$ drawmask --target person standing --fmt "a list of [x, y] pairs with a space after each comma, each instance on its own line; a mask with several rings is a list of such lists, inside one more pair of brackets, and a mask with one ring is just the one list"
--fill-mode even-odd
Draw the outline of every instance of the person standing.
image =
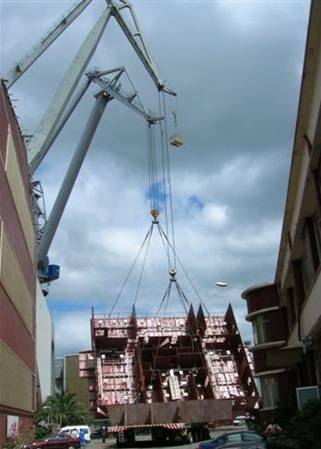
[[80, 429], [79, 432], [79, 438], [80, 444], [80, 448], [85, 449], [86, 447], [86, 442], [84, 429]]
[[102, 429], [101, 433], [102, 435], [102, 443], [105, 443], [106, 438], [107, 434], [107, 431], [105, 426], [103, 426]]

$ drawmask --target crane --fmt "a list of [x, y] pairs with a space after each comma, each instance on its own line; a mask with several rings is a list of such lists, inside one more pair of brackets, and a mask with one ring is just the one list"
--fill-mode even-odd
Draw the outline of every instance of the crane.
[[[123, 66], [112, 70], [94, 70], [86, 73], [86, 79], [75, 93], [79, 83], [102, 37], [111, 17], [115, 19], [153, 81], [158, 91], [175, 96], [177, 95], [161, 78], [144, 38], [132, 5], [126, 0], [106, 0], [106, 4], [97, 21], [82, 42], [77, 52], [62, 78], [30, 140], [27, 142], [29, 173], [32, 178], [39, 166], [87, 90], [93, 82], [100, 88], [91, 112], [61, 186], [48, 220], [37, 206], [34, 213], [41, 217], [44, 223], [38, 233], [38, 277], [43, 283], [59, 278], [59, 266], [49, 265], [47, 254], [69, 197], [100, 120], [107, 105], [112, 99], [116, 99], [140, 115], [151, 125], [163, 119], [148, 113], [139, 98], [136, 89], [128, 95], [121, 91], [119, 81], [123, 75], [127, 73]], [[87, 7], [92, 0], [81, 0], [66, 13], [58, 23], [54, 25], [26, 55], [13, 65], [5, 77], [8, 88], [12, 88], [16, 81], [22, 77], [32, 65]], [[35, 204], [39, 198], [39, 182], [33, 180], [32, 184], [37, 190]], [[124, 9], [128, 12], [132, 24], [128, 24], [123, 15]], [[109, 80], [106, 76], [112, 74], [113, 78]]]
[[[63, 114], [81, 78], [99, 43], [111, 16], [114, 17], [152, 79], [157, 89], [175, 96], [175, 92], [169, 88], [160, 76], [146, 44], [132, 6], [127, 0], [120, 0], [116, 2], [112, 0], [106, 0], [106, 7], [102, 12], [99, 18], [82, 43], [72, 62], [65, 73], [32, 137], [28, 143], [28, 161], [30, 174], [33, 175], [41, 163], [50, 148], [49, 144]], [[64, 16], [61, 21], [34, 46], [32, 51], [28, 52], [22, 59], [11, 68], [5, 77], [8, 87], [12, 87], [17, 80], [25, 73], [38, 58], [71, 23], [87, 7], [91, 0], [82, 0], [68, 13]], [[133, 32], [121, 13], [125, 9], [129, 10], [132, 21]]]
[[[135, 88], [131, 93], [122, 92], [120, 80], [123, 74], [127, 73], [124, 67], [120, 67], [112, 70], [105, 71], [95, 70], [87, 73], [88, 82], [85, 85], [87, 88], [92, 81], [99, 87], [99, 91], [95, 96], [96, 100], [71, 161], [44, 229], [38, 248], [38, 271], [39, 279], [43, 282], [47, 282], [53, 280], [59, 276], [57, 269], [53, 270], [53, 266], [49, 264], [47, 255], [72, 190], [97, 128], [107, 105], [112, 99], [116, 99], [129, 108], [144, 118], [151, 125], [164, 118], [149, 113], [139, 98], [138, 93]], [[65, 124], [73, 111], [69, 110], [62, 122], [61, 127]], [[83, 95], [84, 89], [81, 89], [73, 105], [79, 102], [79, 97]], [[106, 78], [106, 74], [115, 74], [112, 79]]]

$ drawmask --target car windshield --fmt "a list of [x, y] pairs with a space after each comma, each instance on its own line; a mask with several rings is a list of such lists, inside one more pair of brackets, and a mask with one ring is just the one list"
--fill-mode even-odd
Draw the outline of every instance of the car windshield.
[[65, 438], [69, 437], [69, 432], [65, 431], [61, 432], [56, 436], [59, 438]]
[[240, 433], [230, 433], [232, 434], [227, 434], [225, 437], [225, 441], [228, 443], [240, 442], [242, 441], [242, 437]]
[[261, 441], [264, 439], [259, 434], [252, 432], [243, 432], [242, 437], [244, 441]]

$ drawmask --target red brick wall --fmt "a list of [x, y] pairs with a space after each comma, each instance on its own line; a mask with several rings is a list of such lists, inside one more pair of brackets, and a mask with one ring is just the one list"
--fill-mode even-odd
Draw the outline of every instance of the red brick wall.
[[[0, 220], [12, 247], [19, 265], [24, 279], [33, 299], [32, 309], [33, 313], [33, 328], [31, 333], [27, 328], [8, 294], [0, 282], [0, 342], [14, 352], [15, 356], [25, 364], [30, 370], [34, 380], [36, 371], [35, 362], [35, 321], [36, 299], [36, 267], [32, 260], [25, 235], [18, 214], [15, 202], [9, 186], [6, 169], [7, 146], [9, 129], [12, 136], [18, 162], [18, 166], [28, 202], [31, 209], [31, 200], [26, 149], [17, 120], [4, 84], [2, 81], [0, 87]], [[7, 430], [7, 414], [18, 416], [23, 430], [32, 425], [33, 410], [18, 410], [0, 403], [0, 448], [4, 446]], [[35, 388], [32, 384], [32, 395], [35, 407]], [[0, 377], [0, 391], [2, 386]], [[14, 281], [19, 282], [19, 278]]]
[[4, 445], [6, 437], [6, 415], [2, 414], [0, 414], [0, 447], [1, 449]]

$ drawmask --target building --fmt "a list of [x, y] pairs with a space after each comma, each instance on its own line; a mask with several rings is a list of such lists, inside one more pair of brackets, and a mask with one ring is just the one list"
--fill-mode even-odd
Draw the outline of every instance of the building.
[[22, 426], [26, 426], [32, 423], [32, 417], [36, 403], [36, 350], [35, 346], [36, 334], [36, 267], [35, 236], [33, 224], [32, 208], [26, 150], [18, 123], [3, 81], [1, 81], [0, 92], [0, 447], [2, 447], [7, 436]]
[[54, 356], [55, 351], [54, 342], [54, 329], [51, 315], [46, 302], [41, 285], [37, 280], [36, 299], [36, 350], [38, 390], [37, 399], [37, 404], [38, 406], [46, 400], [48, 396], [52, 395], [55, 389], [54, 382], [55, 359]]
[[[79, 353], [79, 367], [81, 377], [87, 380], [91, 410], [95, 412], [97, 417], [109, 417], [112, 425], [117, 426], [131, 420], [133, 424], [141, 420], [140, 424], [148, 426], [171, 423], [176, 406], [181, 408], [176, 415], [191, 420], [201, 420], [200, 416], [211, 416], [210, 422], [219, 421], [226, 406], [230, 406], [230, 417], [242, 414], [254, 407], [258, 401], [258, 395], [251, 371], [251, 361], [248, 350], [243, 346], [231, 305], [224, 316], [205, 316], [201, 305], [196, 316], [192, 307], [187, 316], [155, 317], [137, 317], [135, 311], [128, 317], [108, 317], [104, 314], [93, 314], [91, 319], [92, 339], [92, 351]], [[211, 406], [220, 404], [216, 411]]]
[[89, 398], [88, 383], [87, 379], [80, 377], [79, 372], [79, 357], [78, 353], [73, 355], [68, 355], [64, 356], [63, 363], [63, 391], [66, 393], [70, 393], [75, 394], [78, 401], [82, 402], [85, 406], [89, 408]]
[[59, 393], [59, 394], [63, 393], [63, 387], [64, 367], [64, 359], [61, 357], [55, 359], [55, 380], [54, 393]]
[[31, 425], [34, 411], [53, 391], [54, 331], [51, 316], [40, 284], [37, 279], [36, 262], [36, 238], [34, 230], [33, 209], [33, 201], [28, 171], [27, 154], [25, 144], [10, 99], [3, 81], [1, 81], [0, 94], [0, 263], [0, 448], [4, 443], [5, 439], [19, 429]]
[[79, 354], [73, 354], [71, 355], [66, 355], [55, 360], [55, 393], [70, 393], [75, 394], [77, 400], [81, 402], [89, 409], [89, 398], [88, 383], [87, 379], [80, 377], [79, 372]]
[[247, 319], [253, 324], [254, 342], [253, 352], [255, 372], [260, 381], [262, 392], [262, 414], [267, 417], [272, 413], [277, 401], [285, 401], [295, 396], [297, 387], [321, 385], [321, 191], [321, 10], [321, 1], [312, 0], [311, 7], [297, 121], [281, 239], [274, 283], [251, 287], [243, 292], [242, 297], [247, 300], [248, 312]]

